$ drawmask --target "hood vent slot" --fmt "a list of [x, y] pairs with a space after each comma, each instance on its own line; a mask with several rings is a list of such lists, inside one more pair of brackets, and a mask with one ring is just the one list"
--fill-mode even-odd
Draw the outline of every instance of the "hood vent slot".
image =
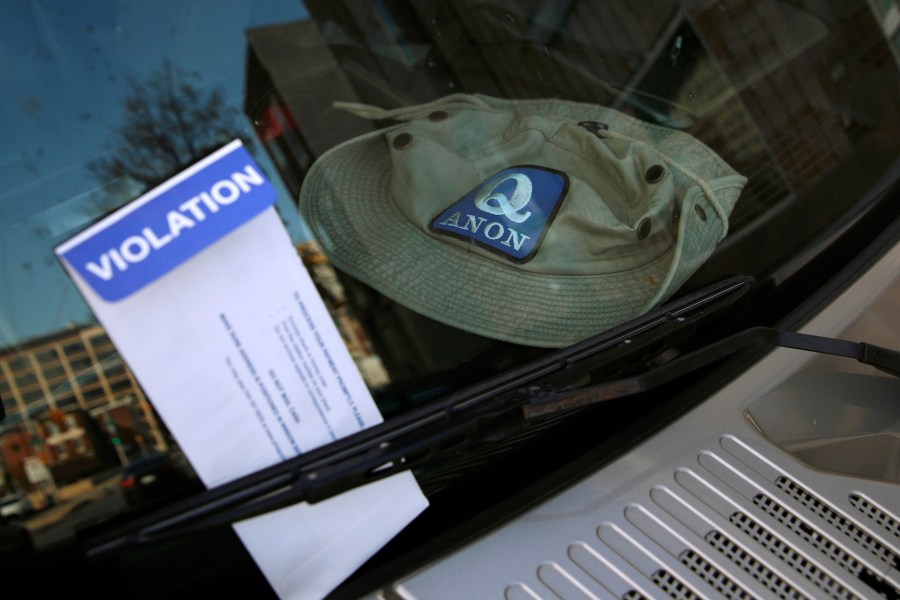
[[[665, 474], [605, 513], [599, 525], [586, 521], [593, 535], [584, 530], [569, 543], [565, 553], [548, 559], [538, 568], [539, 585], [515, 598], [582, 600], [602, 598], [696, 600], [713, 597], [728, 600], [752, 600], [756, 598], [852, 600], [881, 598], [900, 600], [900, 518], [885, 507], [894, 505], [894, 497], [885, 502], [883, 485], [870, 488], [861, 480], [848, 490], [846, 481], [833, 482], [827, 474], [805, 472], [802, 477], [780, 464], [783, 454], [768, 455], [735, 435], [722, 435], [718, 447], [707, 447]], [[553, 573], [546, 566], [555, 565]]]
[[709, 532], [705, 537], [706, 541], [727, 558], [762, 584], [777, 597], [786, 600], [806, 597], [780, 577], [773, 572], [738, 544], [719, 531], [714, 530]]
[[752, 596], [698, 553], [693, 550], [686, 550], [679, 555], [679, 561], [700, 577], [727, 600], [753, 600]]
[[858, 509], [862, 514], [871, 519], [879, 526], [894, 537], [900, 539], [900, 522], [890, 516], [887, 512], [865, 498], [857, 494], [851, 494], [849, 497], [851, 505]]
[[754, 503], [789, 529], [838, 565], [871, 588], [880, 595], [887, 598], [900, 598], [892, 586], [881, 577], [854, 559], [849, 553], [814, 530], [808, 525], [792, 514], [783, 506], [771, 498], [763, 494], [758, 494], [754, 499]]
[[797, 551], [775, 536], [767, 529], [746, 514], [739, 512], [734, 512], [729, 520], [742, 531], [751, 537], [776, 557], [822, 590], [831, 598], [838, 600], [850, 600], [855, 596], [847, 590], [826, 573], [805, 558]]
[[861, 565], [847, 552], [826, 538], [800, 519], [787, 510], [784, 506], [764, 494], [758, 494], [753, 499], [754, 503], [798, 536], [849, 572], [855, 575], [861, 570]]
[[826, 521], [861, 547], [870, 552], [873, 556], [887, 565], [896, 569], [900, 569], [900, 557], [860, 528], [840, 515], [833, 509], [818, 498], [788, 478], [783, 476], [775, 482], [778, 487], [813, 513]]
[[700, 600], [699, 596], [687, 587], [677, 578], [670, 573], [664, 570], [657, 570], [654, 574], [652, 579], [653, 583], [674, 600]]

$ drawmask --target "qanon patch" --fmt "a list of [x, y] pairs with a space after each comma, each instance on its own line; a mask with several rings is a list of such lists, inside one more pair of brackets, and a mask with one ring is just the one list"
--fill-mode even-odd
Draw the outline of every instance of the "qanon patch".
[[495, 174], [435, 217], [430, 224], [431, 231], [465, 240], [497, 253], [514, 262], [525, 263], [534, 256], [546, 231], [556, 214], [568, 190], [569, 181], [566, 173], [543, 167], [526, 165], [507, 168]]
[[55, 252], [90, 285], [105, 301], [121, 300], [152, 282], [274, 204], [278, 194], [240, 142], [236, 140], [59, 246]]

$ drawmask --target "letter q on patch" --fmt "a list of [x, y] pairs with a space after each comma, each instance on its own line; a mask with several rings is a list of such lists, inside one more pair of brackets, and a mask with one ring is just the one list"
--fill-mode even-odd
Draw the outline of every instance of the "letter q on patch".
[[[482, 186], [475, 196], [474, 200], [475, 206], [484, 212], [496, 215], [504, 215], [509, 219], [517, 223], [522, 223], [532, 215], [531, 211], [522, 212], [531, 200], [533, 185], [526, 173], [513, 172], [500, 178], [496, 178], [489, 183]], [[515, 184], [508, 196], [503, 192], [498, 190], [506, 181], [513, 181]]]
[[508, 168], [496, 173], [437, 215], [430, 223], [431, 231], [478, 245], [517, 263], [527, 262], [535, 255], [545, 234], [567, 193], [569, 182], [568, 176], [563, 172], [539, 166], [523, 165]]

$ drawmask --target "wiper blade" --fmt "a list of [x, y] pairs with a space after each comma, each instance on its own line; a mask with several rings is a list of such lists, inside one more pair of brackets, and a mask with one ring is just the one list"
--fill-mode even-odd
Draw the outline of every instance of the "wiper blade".
[[494, 431], [484, 425], [519, 410], [527, 400], [515, 392], [542, 378], [563, 372], [583, 362], [610, 352], [624, 356], [640, 350], [639, 343], [630, 348], [626, 342], [639, 339], [672, 338], [677, 331], [686, 336], [698, 321], [732, 304], [749, 290], [754, 279], [748, 277], [737, 277], [715, 284], [651, 311], [642, 316], [560, 351], [555, 352], [390, 420], [172, 505], [116, 531], [88, 539], [85, 544], [88, 556], [96, 557], [131, 545], [149, 543], [252, 517], [303, 501], [314, 503], [399, 472], [442, 459], [448, 453], [481, 442]]
[[711, 344], [702, 349], [675, 359], [662, 365], [654, 367], [634, 376], [597, 384], [575, 390], [559, 391], [536, 390], [522, 410], [525, 418], [534, 418], [647, 392], [740, 351], [761, 345], [784, 347], [857, 359], [858, 361], [895, 376], [900, 376], [900, 352], [865, 343], [860, 343], [763, 327], [755, 327], [740, 332]]

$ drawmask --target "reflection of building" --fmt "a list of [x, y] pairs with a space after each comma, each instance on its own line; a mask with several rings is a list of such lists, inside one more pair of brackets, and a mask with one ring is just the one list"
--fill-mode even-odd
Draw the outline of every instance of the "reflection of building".
[[[896, 0], [868, 0], [869, 5], [888, 43], [887, 45], [872, 43], [871, 38], [866, 38], [861, 35], [858, 41], [862, 47], [862, 54], [868, 62], [875, 64], [883, 63], [891, 59], [889, 52], [893, 54], [893, 60], [900, 66], [900, 3]], [[871, 33], [871, 27], [864, 24], [860, 33]], [[869, 22], [866, 17], [864, 21]]]
[[[310, 0], [306, 3], [314, 20], [250, 31], [246, 111], [259, 125], [271, 152], [285, 156], [276, 162], [296, 193], [307, 166], [328, 147], [374, 126], [330, 108], [335, 99], [389, 106], [429, 100], [454, 91], [477, 92], [509, 97], [556, 97], [611, 105], [649, 120], [678, 125], [714, 146], [723, 157], [752, 177], [738, 210], [765, 209], [806, 187], [850, 152], [852, 145], [896, 98], [895, 89], [879, 89], [877, 69], [896, 69], [892, 54], [900, 39], [900, 11], [891, 3], [851, 2], [812, 6], [766, 0], [664, 4], [651, 11], [633, 2], [593, 2], [588, 0], [467, 3], [457, 0], [441, 3], [395, 0], [362, 6], [343, 2]], [[304, 148], [300, 160], [290, 147]], [[275, 106], [290, 116], [279, 120]], [[290, 131], [271, 124], [289, 123]]]
[[[703, 140], [749, 179], [730, 221], [730, 232], [752, 237], [760, 246], [774, 239], [801, 242], [796, 233], [801, 228], [810, 237], [847, 205], [838, 196], [866, 189], [894, 158], [891, 146], [867, 134], [897, 118], [896, 51], [898, 31], [896, 6], [862, 0], [796, 3], [759, 0], [660, 3], [650, 11], [642, 2], [586, 0], [503, 2], [388, 0], [364, 4], [327, 0], [306, 0], [312, 21], [250, 31], [245, 111], [256, 124], [263, 142], [295, 196], [310, 164], [334, 144], [382, 125], [340, 113], [331, 106], [336, 99], [390, 107], [431, 100], [452, 92], [482, 93], [510, 98], [556, 97], [611, 106], [642, 119], [681, 129]], [[360, 307], [359, 315], [392, 374], [399, 368], [423, 371], [439, 366], [448, 349], [430, 353], [427, 338], [410, 330], [407, 316], [393, 307]], [[726, 257], [729, 272], [767, 273], [767, 253]], [[383, 341], [391, 328], [412, 341], [408, 357]], [[774, 210], [796, 211], [797, 217], [779, 219], [785, 230], [772, 229], [762, 216]], [[801, 207], [812, 201], [819, 207], [815, 212]]]
[[371, 343], [362, 325], [352, 312], [347, 302], [345, 290], [336, 273], [322, 252], [317, 242], [307, 241], [299, 245], [297, 249], [319, 292], [342, 338], [369, 388], [376, 388], [389, 383], [389, 377], [382, 364], [380, 358], [374, 351]]
[[167, 445], [155, 415], [134, 378], [102, 328], [94, 326], [74, 329], [58, 333], [0, 352], [0, 390], [7, 416], [0, 424], [0, 454], [10, 477], [23, 490], [30, 486], [24, 464], [30, 457], [37, 457], [48, 466], [57, 482], [74, 480], [127, 454], [137, 454], [148, 448], [164, 449]]

